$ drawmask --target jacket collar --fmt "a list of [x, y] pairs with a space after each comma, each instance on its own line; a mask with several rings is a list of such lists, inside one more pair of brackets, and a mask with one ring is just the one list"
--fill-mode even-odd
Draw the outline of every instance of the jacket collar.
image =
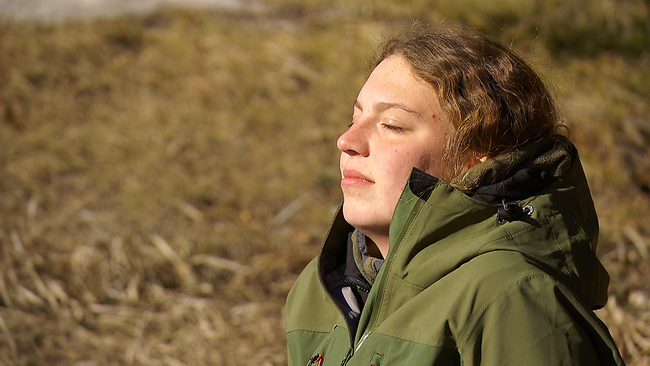
[[452, 180], [451, 184], [475, 199], [485, 202], [498, 203], [504, 199], [509, 202], [524, 199], [533, 195], [565, 175], [578, 155], [574, 145], [563, 135], [555, 135], [550, 138], [542, 141], [525, 145], [519, 148], [502, 154], [476, 166]]

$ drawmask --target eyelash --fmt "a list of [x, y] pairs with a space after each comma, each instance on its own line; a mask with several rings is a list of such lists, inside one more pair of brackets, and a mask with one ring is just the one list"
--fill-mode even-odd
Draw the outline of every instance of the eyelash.
[[382, 126], [383, 127], [389, 130], [399, 132], [403, 131], [403, 129], [402, 127], [387, 123], [382, 122], [381, 124]]
[[[404, 129], [404, 128], [390, 124], [381, 122], [381, 126], [384, 128], [392, 131], [399, 132], [403, 131]], [[347, 125], [348, 129], [352, 127], [354, 125], [354, 121], [353, 121]]]

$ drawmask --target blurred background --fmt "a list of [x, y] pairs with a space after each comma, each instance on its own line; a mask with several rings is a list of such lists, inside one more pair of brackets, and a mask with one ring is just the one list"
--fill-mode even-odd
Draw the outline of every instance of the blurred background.
[[545, 77], [555, 94], [585, 167], [602, 226], [598, 252], [611, 276], [609, 303], [596, 314], [607, 324], [629, 365], [650, 365], [650, 7], [649, 0], [368, 0], [168, 1], [160, 0], [0, 0], [0, 365], [286, 365], [283, 317], [284, 298], [298, 273], [316, 253], [341, 196], [335, 140], [351, 120], [352, 103], [369, 70], [369, 59], [383, 35], [416, 22], [467, 24], [515, 48]]

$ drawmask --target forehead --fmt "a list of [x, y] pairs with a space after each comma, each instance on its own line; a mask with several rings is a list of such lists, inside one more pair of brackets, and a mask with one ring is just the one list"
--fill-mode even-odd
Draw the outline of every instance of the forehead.
[[415, 109], [420, 109], [434, 107], [438, 104], [436, 95], [432, 86], [415, 74], [405, 59], [399, 56], [390, 56], [381, 62], [373, 71], [367, 80], [359, 94], [358, 103], [362, 106], [367, 103], [397, 103], [410, 106]]

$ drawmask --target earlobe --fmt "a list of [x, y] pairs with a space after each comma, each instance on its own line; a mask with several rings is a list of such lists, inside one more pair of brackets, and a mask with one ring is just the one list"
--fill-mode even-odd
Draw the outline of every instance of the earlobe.
[[465, 171], [470, 169], [476, 165], [486, 162], [489, 158], [488, 155], [483, 155], [477, 152], [472, 152], [468, 154], [465, 167]]
[[[456, 165], [456, 169], [453, 174], [454, 174], [451, 178], [459, 176], [465, 173], [469, 170], [475, 166], [488, 160], [489, 156], [478, 153], [470, 150], [471, 151], [466, 152], [458, 162], [461, 164]], [[444, 177], [441, 178], [445, 179]]]

